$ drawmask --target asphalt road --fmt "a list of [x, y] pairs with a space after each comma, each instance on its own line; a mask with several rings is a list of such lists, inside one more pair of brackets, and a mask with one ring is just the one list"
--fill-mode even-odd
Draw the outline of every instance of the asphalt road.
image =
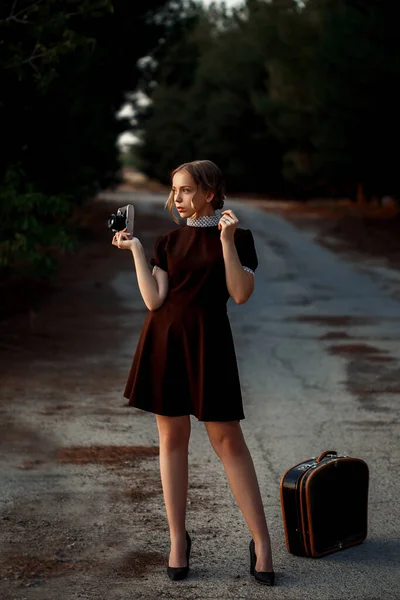
[[[95, 269], [78, 289], [82, 298], [95, 279], [100, 281], [89, 319], [93, 330], [101, 324], [105, 334], [90, 351], [81, 351], [78, 356], [28, 357], [27, 386], [15, 387], [15, 373], [5, 376], [5, 389], [13, 400], [2, 409], [3, 418], [43, 440], [42, 447], [33, 440], [30, 458], [38, 458], [37, 468], [18, 468], [22, 459], [28, 460], [29, 446], [19, 446], [0, 460], [2, 483], [0, 494], [2, 513], [7, 532], [0, 535], [3, 550], [11, 544], [3, 556], [2, 598], [54, 599], [170, 599], [254, 600], [259, 598], [349, 600], [400, 599], [399, 416], [400, 304], [398, 298], [399, 273], [368, 259], [355, 261], [316, 245], [311, 233], [300, 231], [277, 214], [265, 212], [254, 204], [231, 200], [224, 207], [234, 209], [241, 226], [253, 230], [259, 261], [253, 297], [244, 305], [228, 304], [242, 385], [245, 414], [242, 427], [256, 467], [272, 539], [277, 580], [275, 589], [257, 585], [249, 575], [249, 532], [227, 484], [221, 463], [212, 450], [204, 426], [193, 417], [189, 457], [190, 474], [187, 526], [192, 538], [191, 575], [183, 582], [170, 582], [165, 572], [169, 540], [156, 456], [120, 464], [114, 469], [101, 465], [46, 460], [50, 451], [79, 445], [155, 447], [158, 441], [154, 415], [124, 406], [121, 393], [147, 308], [143, 304], [128, 257], [115, 254], [113, 270]], [[291, 466], [328, 449], [366, 460], [370, 468], [369, 533], [364, 544], [317, 560], [292, 556], [286, 551], [279, 495], [280, 476]], [[7, 562], [26, 539], [29, 555], [46, 555], [47, 545], [76, 567], [61, 577], [23, 578], [7, 575]], [[141, 218], [164, 218], [164, 231], [175, 226], [162, 211], [163, 196], [120, 193], [102, 197], [120, 206], [132, 201], [137, 207], [137, 235], [151, 246], [155, 238], [153, 229], [141, 228]], [[62, 401], [65, 408], [51, 415], [51, 405], [60, 401], [60, 379], [69, 381]], [[18, 522], [18, 511], [26, 513], [31, 510], [29, 537]], [[112, 310], [100, 299], [106, 288], [113, 296]], [[59, 316], [72, 322], [76, 315], [71, 306]], [[116, 336], [112, 345], [106, 343], [112, 327]], [[44, 386], [43, 373], [53, 373]], [[50, 410], [45, 420], [42, 410]], [[39, 528], [32, 534], [34, 521]]]

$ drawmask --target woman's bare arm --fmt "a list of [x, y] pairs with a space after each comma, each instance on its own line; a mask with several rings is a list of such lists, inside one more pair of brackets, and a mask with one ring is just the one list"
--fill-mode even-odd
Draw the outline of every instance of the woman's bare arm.
[[132, 242], [131, 251], [133, 256], [139, 288], [141, 294], [146, 305], [149, 310], [157, 310], [163, 303], [166, 297], [168, 290], [168, 274], [163, 270], [155, 266], [151, 274], [142, 244], [138, 238], [133, 238]]
[[222, 243], [223, 255], [225, 264], [226, 282], [229, 293], [236, 304], [244, 304], [250, 297], [254, 290], [254, 277], [251, 273], [244, 271], [241, 263], [233, 240], [223, 240]]
[[168, 292], [168, 276], [167, 272], [157, 267], [153, 268], [152, 274], [149, 268], [142, 244], [138, 238], [129, 239], [129, 235], [124, 230], [115, 234], [111, 243], [121, 249], [127, 249], [131, 250], [133, 256], [138, 283], [139, 289], [143, 299], [146, 305], [149, 310], [156, 310], [163, 304]]

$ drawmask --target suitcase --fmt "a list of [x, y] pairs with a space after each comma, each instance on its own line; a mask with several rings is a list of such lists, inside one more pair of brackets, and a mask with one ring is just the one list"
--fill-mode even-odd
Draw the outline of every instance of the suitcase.
[[346, 456], [338, 456], [336, 451], [327, 450], [320, 455], [297, 464], [286, 471], [280, 479], [280, 497], [287, 550], [294, 555], [317, 558], [363, 542], [367, 535], [369, 471], [367, 464], [363, 460]]

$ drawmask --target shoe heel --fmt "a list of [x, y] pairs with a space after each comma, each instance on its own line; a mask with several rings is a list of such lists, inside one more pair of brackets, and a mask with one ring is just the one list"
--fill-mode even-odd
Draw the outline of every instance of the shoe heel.
[[252, 539], [249, 546], [250, 554], [250, 575], [254, 576], [254, 569], [255, 567], [254, 562], [255, 564], [254, 545], [253, 541]]
[[191, 547], [191, 538], [186, 530], [186, 537], [187, 547], [186, 551], [187, 567], [167, 567], [167, 573], [169, 577], [172, 581], [176, 581], [184, 579], [187, 577], [189, 570], [189, 563]]
[[255, 580], [260, 583], [270, 586], [273, 586], [275, 582], [275, 575], [273, 571], [269, 572], [257, 572], [255, 569], [256, 560], [254, 539], [252, 539], [249, 546], [250, 552], [250, 574], [255, 577]]
[[187, 567], [189, 570], [189, 564], [191, 548], [191, 539], [187, 531], [186, 532], [186, 536], [187, 548], [186, 553], [187, 563]]

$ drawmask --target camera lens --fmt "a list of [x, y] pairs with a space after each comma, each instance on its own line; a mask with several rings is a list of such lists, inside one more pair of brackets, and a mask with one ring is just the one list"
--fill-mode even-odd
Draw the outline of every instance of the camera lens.
[[108, 227], [112, 229], [116, 221], [116, 216], [117, 215], [113, 214], [109, 217], [108, 222]]
[[124, 216], [116, 214], [113, 214], [109, 217], [108, 222], [108, 227], [114, 231], [119, 231], [123, 230], [126, 226], [126, 220]]

